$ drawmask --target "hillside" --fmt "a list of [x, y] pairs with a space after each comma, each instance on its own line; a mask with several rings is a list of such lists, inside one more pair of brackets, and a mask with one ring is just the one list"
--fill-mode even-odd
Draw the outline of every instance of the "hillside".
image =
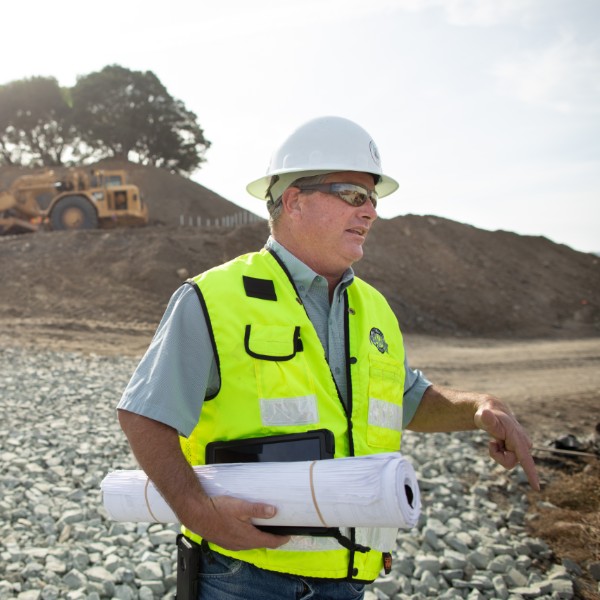
[[[548, 338], [600, 336], [600, 259], [539, 237], [520, 236], [509, 232], [491, 232], [437, 217], [411, 215], [377, 221], [366, 244], [365, 258], [355, 266], [358, 274], [381, 290], [388, 298], [405, 331], [439, 335], [515, 338], [544, 337]], [[72, 232], [50, 232], [0, 239], [0, 318], [4, 321], [17, 318], [87, 319], [110, 322], [156, 324], [170, 295], [182, 281], [180, 268], [192, 275], [239, 254], [261, 248], [269, 233], [265, 221], [234, 227], [179, 227], [180, 215], [201, 216], [203, 223], [241, 212], [239, 207], [193, 181], [154, 168], [128, 164], [131, 180], [139, 186], [150, 208], [152, 225], [145, 228]], [[0, 183], [4, 184], [19, 173], [19, 169], [0, 169]]]

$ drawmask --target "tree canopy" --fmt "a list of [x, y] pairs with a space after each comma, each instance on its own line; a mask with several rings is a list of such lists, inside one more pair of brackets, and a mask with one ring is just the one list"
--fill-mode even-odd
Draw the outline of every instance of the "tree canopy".
[[172, 97], [154, 73], [130, 70], [114, 64], [101, 70], [78, 78], [75, 86], [69, 89], [61, 89], [55, 79], [41, 77], [13, 82], [0, 87], [0, 163], [36, 166], [54, 166], [76, 161], [84, 162], [109, 157], [116, 157], [165, 168], [174, 173], [191, 174], [205, 161], [204, 154], [211, 144], [205, 138], [196, 115], [185, 107], [183, 102]]
[[6, 164], [41, 166], [52, 166], [62, 164], [64, 154], [67, 148], [77, 143], [77, 132], [71, 120], [72, 113], [68, 98], [68, 90], [61, 89], [54, 78], [35, 77], [0, 86], [0, 161]]

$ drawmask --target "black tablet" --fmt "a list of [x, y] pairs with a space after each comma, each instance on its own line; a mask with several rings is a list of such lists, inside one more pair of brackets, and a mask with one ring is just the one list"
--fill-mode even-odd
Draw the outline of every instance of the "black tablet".
[[321, 429], [299, 433], [278, 435], [229, 441], [219, 441], [211, 442], [206, 446], [205, 464], [261, 462], [284, 462], [329, 459], [334, 458], [335, 444], [333, 433], [326, 429]]

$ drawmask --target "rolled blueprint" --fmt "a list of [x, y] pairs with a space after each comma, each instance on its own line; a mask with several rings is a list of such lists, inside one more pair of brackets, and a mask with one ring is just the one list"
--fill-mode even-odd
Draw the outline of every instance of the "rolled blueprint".
[[[271, 525], [333, 527], [379, 527], [410, 528], [416, 525], [421, 508], [419, 488], [413, 466], [398, 452], [375, 455], [313, 461], [217, 464], [193, 467], [207, 495], [211, 496], [228, 495], [252, 502], [265, 502], [276, 506], [277, 514], [271, 519], [253, 519], [253, 523], [259, 525]], [[108, 474], [101, 483], [103, 503], [110, 518], [117, 521], [175, 523], [179, 520], [142, 470], [118, 470]]]

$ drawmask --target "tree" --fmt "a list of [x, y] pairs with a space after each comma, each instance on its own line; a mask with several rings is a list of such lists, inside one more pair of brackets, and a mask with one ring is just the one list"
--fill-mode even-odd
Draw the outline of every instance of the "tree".
[[68, 101], [68, 91], [60, 88], [55, 78], [35, 77], [30, 79], [16, 81], [0, 86], [0, 160], [5, 164], [12, 164], [34, 166], [47, 166], [62, 165], [64, 152], [75, 143], [76, 133], [71, 120], [71, 108]]
[[183, 102], [172, 97], [154, 73], [129, 70], [117, 65], [111, 65], [99, 71], [79, 78], [71, 91], [73, 100], [74, 120], [82, 140], [90, 149], [106, 156], [113, 156], [127, 159], [136, 158], [142, 163], [166, 168], [175, 173], [190, 174], [205, 161], [204, 154], [210, 145], [206, 139], [194, 113], [186, 109]]

